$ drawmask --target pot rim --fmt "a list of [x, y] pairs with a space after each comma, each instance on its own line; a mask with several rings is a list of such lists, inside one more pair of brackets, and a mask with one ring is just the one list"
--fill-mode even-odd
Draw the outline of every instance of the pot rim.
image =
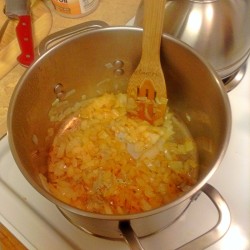
[[223, 100], [226, 112], [227, 130], [222, 149], [214, 165], [208, 173], [189, 191], [177, 199], [165, 205], [151, 210], [139, 213], [118, 215], [111, 214], [101, 214], [89, 212], [73, 207], [59, 200], [35, 182], [29, 175], [23, 166], [15, 148], [14, 140], [11, 132], [12, 124], [12, 115], [15, 101], [21, 88], [29, 74], [36, 66], [42, 63], [43, 59], [55, 50], [58, 49], [65, 44], [69, 43], [82, 36], [98, 32], [113, 31], [119, 31], [128, 30], [142, 33], [143, 29], [138, 27], [126, 26], [114, 26], [112, 27], [106, 27], [95, 30], [89, 30], [69, 38], [57, 44], [43, 54], [28, 68], [19, 80], [17, 85], [15, 88], [10, 101], [10, 105], [8, 110], [7, 123], [8, 132], [7, 134], [10, 147], [13, 157], [18, 167], [28, 182], [42, 195], [55, 205], [63, 208], [78, 215], [95, 219], [108, 220], [117, 220], [119, 221], [136, 219], [151, 216], [160, 213], [177, 205], [188, 199], [191, 201], [196, 199], [200, 193], [202, 188], [212, 176], [218, 168], [226, 152], [229, 143], [231, 131], [231, 112], [230, 103], [222, 81], [210, 64], [191, 47], [183, 42], [167, 34], [163, 34], [162, 37], [184, 47], [197, 57], [201, 62], [209, 71], [217, 84]]

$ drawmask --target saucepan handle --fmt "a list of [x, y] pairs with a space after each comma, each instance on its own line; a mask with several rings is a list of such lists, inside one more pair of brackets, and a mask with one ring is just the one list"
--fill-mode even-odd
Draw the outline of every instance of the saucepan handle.
[[226, 202], [219, 192], [212, 186], [210, 184], [206, 184], [202, 189], [202, 190], [214, 204], [217, 210], [218, 214], [218, 220], [215, 226], [208, 231], [202, 235], [189, 242], [178, 248], [178, 250], [187, 250], [200, 249], [204, 249], [208, 247], [223, 237], [228, 230], [230, 226], [231, 222], [231, 218], [230, 211], [228, 207]]
[[96, 20], [92, 21], [89, 21], [70, 27], [54, 33], [48, 36], [39, 44], [38, 49], [38, 54], [41, 55], [56, 45], [65, 40], [82, 33], [85, 32], [101, 28], [107, 27], [109, 25], [108, 24], [102, 21]]
[[[200, 250], [204, 249], [208, 247], [223, 237], [224, 234], [226, 233], [230, 226], [231, 220], [230, 212], [228, 207], [224, 199], [220, 194], [214, 187], [207, 183], [202, 189], [202, 190], [214, 204], [218, 212], [218, 220], [215, 226], [205, 233], [199, 236], [193, 240], [176, 249], [181, 250], [191, 250], [195, 249]], [[125, 221], [120, 223], [120, 229], [123, 235], [131, 250], [144, 250], [138, 238], [130, 225], [129, 221]]]

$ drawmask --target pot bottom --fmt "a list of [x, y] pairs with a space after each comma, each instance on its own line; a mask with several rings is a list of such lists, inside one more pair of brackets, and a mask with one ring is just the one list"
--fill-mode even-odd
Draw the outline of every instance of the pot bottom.
[[71, 223], [85, 232], [94, 236], [107, 239], [116, 240], [124, 240], [123, 227], [129, 224], [132, 228], [136, 235], [140, 238], [146, 237], [157, 233], [165, 229], [177, 221], [185, 212], [193, 200], [185, 200], [184, 202], [162, 212], [157, 214], [153, 214], [149, 216], [145, 217], [129, 219], [122, 219], [118, 220], [110, 218], [111, 219], [103, 219], [87, 217], [74, 213], [65, 209], [61, 207], [57, 207], [64, 217]]

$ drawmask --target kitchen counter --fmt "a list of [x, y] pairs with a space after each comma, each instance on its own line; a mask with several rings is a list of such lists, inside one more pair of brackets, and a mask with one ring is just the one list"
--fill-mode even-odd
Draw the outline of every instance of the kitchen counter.
[[[51, 3], [49, 0], [45, 0], [44, 2], [51, 12], [52, 20], [52, 24], [50, 29], [50, 33], [52, 33], [77, 24], [92, 20], [101, 20], [112, 26], [125, 25], [135, 14], [139, 4], [141, 0], [131, 0], [127, 1], [121, 0], [101, 0], [96, 10], [92, 13], [84, 17], [75, 19], [76, 18], [66, 18], [61, 16], [55, 12]], [[13, 90], [22, 74], [25, 72], [26, 68], [18, 64], [11, 69], [4, 77], [0, 78], [0, 138], [6, 133], [7, 129], [6, 123], [8, 106]], [[0, 3], [4, 1], [5, 0], [0, 0]]]
[[[101, 0], [96, 10], [92, 13], [84, 17], [75, 19], [67, 18], [61, 16], [55, 12], [52, 5], [49, 0], [44, 1], [44, 2], [50, 11], [52, 19], [52, 23], [49, 32], [50, 34], [68, 27], [81, 23], [92, 20], [101, 20], [112, 26], [125, 25], [135, 14], [139, 4], [140, 0], [131, 0], [127, 1], [121, 0]], [[7, 130], [7, 113], [10, 99], [13, 91], [19, 79], [22, 75], [25, 72], [26, 68], [18, 64], [17, 64], [4, 76], [0, 80], [0, 138], [6, 134]], [[3, 225], [0, 225], [0, 249], [25, 249], [11, 234]], [[2, 6], [4, 0], [0, 0], [0, 4], [2, 1]]]

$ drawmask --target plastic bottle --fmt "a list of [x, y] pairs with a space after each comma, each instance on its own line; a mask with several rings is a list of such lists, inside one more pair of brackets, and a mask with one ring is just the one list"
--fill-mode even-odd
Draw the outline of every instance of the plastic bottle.
[[74, 18], [78, 18], [89, 14], [94, 11], [97, 7], [99, 3], [99, 0], [51, 0], [53, 4], [56, 11], [61, 15], [65, 17]]

